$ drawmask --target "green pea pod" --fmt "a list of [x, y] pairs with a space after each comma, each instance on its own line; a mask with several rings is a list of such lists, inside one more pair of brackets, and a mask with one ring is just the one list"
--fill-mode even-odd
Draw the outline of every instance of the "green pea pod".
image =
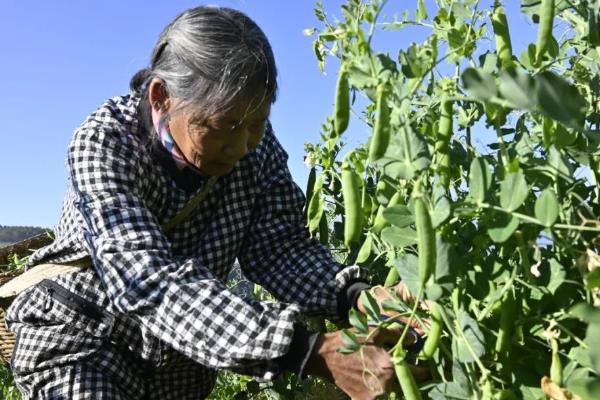
[[311, 194], [311, 198], [307, 198], [308, 204], [307, 211], [308, 227], [310, 232], [313, 233], [317, 230], [323, 211], [322, 202], [320, 196], [323, 184], [324, 179], [322, 173], [315, 181]]
[[390, 110], [387, 101], [388, 92], [385, 85], [379, 85], [377, 89], [376, 112], [375, 122], [369, 150], [369, 161], [373, 162], [381, 158], [385, 153], [389, 144], [390, 138]]
[[563, 377], [563, 371], [559, 353], [558, 342], [555, 338], [552, 338], [551, 341], [552, 355], [552, 359], [550, 371], [550, 377], [552, 381], [558, 385], [562, 385]]
[[378, 234], [385, 228], [391, 224], [384, 218], [383, 213], [385, 209], [399, 204], [402, 198], [401, 193], [397, 191], [391, 198], [386, 206], [379, 206], [378, 210], [376, 215], [371, 229], [374, 233]]
[[517, 309], [517, 304], [513, 290], [509, 290], [505, 295], [502, 304], [500, 319], [500, 325], [495, 347], [496, 352], [500, 355], [504, 355], [504, 353], [508, 351], [511, 342]]
[[536, 49], [536, 54], [534, 64], [536, 67], [540, 65], [544, 54], [545, 54], [552, 37], [552, 32], [554, 15], [555, 5], [555, 0], [542, 0], [540, 8], [540, 17]]
[[357, 255], [355, 262], [355, 264], [361, 265], [367, 262], [371, 254], [372, 246], [372, 240], [373, 242], [372, 236], [368, 235], [366, 239], [363, 243]]
[[428, 208], [421, 197], [417, 197], [414, 202], [415, 210], [415, 220], [417, 231], [418, 259], [419, 280], [421, 288], [423, 288], [431, 276], [434, 270], [436, 261], [436, 249], [435, 234]]
[[353, 243], [358, 241], [362, 232], [362, 223], [363, 218], [361, 206], [360, 177], [347, 163], [343, 163], [341, 175], [342, 177], [342, 190], [344, 202], [345, 216], [344, 239], [346, 246], [350, 246]]
[[348, 127], [350, 115], [350, 94], [348, 78], [346, 70], [342, 68], [339, 73], [336, 88], [336, 92], [334, 108], [334, 129], [337, 136], [341, 135]]
[[312, 167], [309, 173], [306, 190], [306, 199], [304, 213], [306, 219], [308, 216], [308, 207], [311, 200], [314, 189], [314, 187], [316, 180], [316, 168]]
[[426, 338], [421, 354], [424, 358], [429, 359], [433, 356], [439, 345], [440, 338], [443, 331], [443, 326], [444, 326], [439, 304], [433, 302], [430, 309], [431, 321], [431, 325]]
[[448, 95], [445, 91], [442, 95], [440, 106], [440, 118], [438, 128], [438, 133], [435, 145], [435, 155], [437, 159], [437, 165], [441, 173], [443, 187], [447, 189], [449, 185], [449, 175], [448, 175], [450, 167], [449, 148], [450, 140], [452, 136], [453, 118], [453, 101], [449, 99]]
[[596, 47], [600, 46], [600, 35], [598, 23], [598, 17], [594, 12], [589, 12], [588, 19], [588, 38], [589, 42], [592, 47]]
[[397, 270], [395, 266], [393, 265], [392, 265], [389, 270], [384, 283], [384, 287], [391, 287], [398, 282], [399, 278], [400, 278]]
[[485, 381], [482, 388], [482, 391], [480, 399], [483, 400], [492, 400], [493, 398], [493, 385], [490, 379], [489, 378], [485, 380]]
[[329, 233], [329, 229], [327, 219], [325, 213], [323, 213], [319, 222], [319, 240], [322, 244], [327, 245], [329, 244], [328, 239]]
[[503, 7], [498, 0], [496, 1], [494, 7], [491, 19], [492, 21], [492, 25], [495, 37], [497, 57], [498, 57], [498, 63], [501, 68], [508, 68], [513, 65], [511, 40], [506, 15]]
[[404, 351], [401, 345], [397, 345], [393, 357], [393, 361], [396, 375], [400, 384], [404, 398], [407, 400], [423, 400], [413, 375], [406, 360], [405, 362]]

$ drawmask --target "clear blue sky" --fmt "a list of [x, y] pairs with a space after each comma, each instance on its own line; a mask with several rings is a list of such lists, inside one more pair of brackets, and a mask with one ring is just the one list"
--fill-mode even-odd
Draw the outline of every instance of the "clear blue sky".
[[[66, 186], [65, 153], [71, 134], [85, 117], [107, 98], [127, 92], [129, 79], [138, 70], [147, 65], [150, 52], [159, 33], [168, 22], [183, 10], [204, 3], [196, 1], [179, 0], [163, 1], [121, 0], [83, 1], [55, 0], [51, 1], [3, 0], [0, 28], [0, 85], [5, 95], [0, 98], [0, 141], [0, 225], [30, 225], [52, 227], [57, 223]], [[260, 25], [271, 41], [279, 68], [280, 82], [279, 98], [272, 111], [272, 122], [281, 141], [290, 155], [289, 166], [296, 180], [303, 189], [308, 171], [303, 163], [304, 143], [318, 141], [321, 123], [331, 113], [337, 63], [331, 63], [323, 75], [319, 70], [311, 47], [312, 39], [301, 35], [304, 28], [319, 25], [313, 13], [314, 0], [214, 0], [206, 3], [232, 7], [244, 11]], [[506, 2], [516, 55], [535, 38], [537, 29], [518, 11], [518, 0]], [[380, 37], [381, 45], [395, 53], [410, 42], [421, 40], [415, 31], [415, 36], [397, 33]], [[386, 9], [388, 14], [416, 8], [416, 0], [390, 0]], [[359, 123], [353, 123], [349, 129], [354, 141], [364, 141], [369, 133]], [[333, 16], [340, 16], [341, 0], [323, 0], [326, 10]], [[428, 8], [434, 11], [433, 0], [427, 0]]]

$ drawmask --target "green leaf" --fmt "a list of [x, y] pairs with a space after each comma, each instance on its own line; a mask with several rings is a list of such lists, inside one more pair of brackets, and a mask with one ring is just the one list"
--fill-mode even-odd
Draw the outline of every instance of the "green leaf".
[[518, 228], [519, 224], [519, 220], [514, 216], [502, 213], [496, 213], [489, 222], [487, 226], [487, 230], [488, 234], [493, 241], [497, 243], [502, 243], [506, 241], [514, 232]]
[[360, 349], [360, 345], [356, 336], [353, 332], [347, 329], [343, 329], [341, 332], [341, 337], [343, 341], [345, 346], [336, 350], [339, 352], [345, 354], [354, 353]]
[[392, 300], [386, 299], [381, 302], [381, 305], [384, 311], [392, 311], [400, 313], [404, 313], [408, 311], [410, 311], [407, 306], [402, 303]]
[[533, 109], [536, 105], [536, 98], [531, 94], [536, 92], [535, 81], [529, 74], [517, 69], [511, 68], [502, 71], [499, 77], [499, 90], [501, 97], [510, 102], [513, 108], [528, 110]]
[[535, 216], [544, 226], [549, 227], [553, 225], [556, 221], [558, 217], [559, 211], [559, 204], [555, 193], [552, 188], [546, 188], [537, 199], [535, 205]]
[[246, 386], [246, 390], [251, 394], [258, 393], [260, 389], [260, 383], [254, 380], [251, 380], [247, 382]]
[[572, 171], [564, 155], [554, 145], [549, 148], [548, 153], [548, 166], [556, 179], [560, 178], [570, 183], [573, 181], [572, 175]]
[[435, 301], [439, 300], [443, 295], [444, 294], [443, 289], [440, 285], [436, 284], [430, 284], [426, 287], [425, 294], [426, 292], [426, 297], [428, 300]]
[[405, 254], [395, 260], [395, 266], [403, 282], [404, 282], [410, 293], [416, 295], [420, 288], [420, 284], [418, 270], [418, 258], [413, 254]]
[[485, 101], [497, 95], [497, 91], [495, 79], [492, 75], [487, 73], [482, 70], [473, 68], [467, 68], [461, 75], [463, 85], [473, 97], [479, 100]]
[[548, 116], [570, 127], [577, 129], [582, 129], [582, 123], [585, 117], [585, 113], [587, 105], [585, 98], [579, 92], [576, 87], [565, 80], [561, 77], [549, 71], [546, 71], [536, 76], [537, 84], [537, 96], [541, 110]]
[[432, 224], [434, 229], [443, 223], [450, 216], [451, 212], [451, 207], [447, 197], [443, 196], [438, 198], [434, 206], [434, 208], [431, 214]]
[[587, 330], [586, 337], [584, 342], [587, 344], [590, 357], [592, 362], [593, 368], [596, 372], [600, 372], [600, 324], [589, 324]]
[[550, 280], [547, 286], [548, 290], [553, 294], [555, 293], [558, 288], [563, 284], [566, 276], [565, 268], [555, 259], [553, 258], [549, 260], [550, 272]]
[[567, 388], [573, 393], [579, 396], [583, 400], [597, 400], [598, 396], [598, 393], [600, 393], [600, 379], [583, 378], [583, 379], [580, 378], [569, 383]]
[[373, 297], [368, 290], [363, 290], [359, 297], [363, 307], [370, 318], [375, 321], [380, 321], [380, 312], [379, 305]]
[[482, 203], [486, 200], [487, 193], [491, 185], [492, 175], [487, 161], [483, 157], [479, 157], [472, 160], [470, 167], [469, 178], [469, 195], [477, 204]]
[[556, 146], [560, 149], [565, 147], [570, 146], [575, 142], [577, 138], [577, 134], [575, 130], [571, 129], [567, 129], [561, 124], [557, 124], [556, 128], [554, 132], [554, 138]]
[[384, 174], [393, 179], [411, 179], [419, 172], [428, 167], [431, 161], [427, 146], [423, 139], [418, 135], [414, 131], [410, 126], [402, 126], [401, 121], [404, 117], [400, 115], [400, 111], [396, 107], [392, 112], [392, 125], [396, 125], [401, 126], [395, 136], [391, 140], [384, 157], [380, 158], [375, 164], [383, 168]]
[[387, 243], [392, 246], [400, 248], [413, 245], [417, 243], [417, 238], [416, 231], [413, 229], [408, 227], [402, 228], [392, 226], [386, 228], [382, 230], [381, 234], [381, 238]]
[[585, 276], [586, 287], [588, 290], [592, 290], [596, 288], [600, 287], [600, 268], [596, 268], [590, 272]]
[[519, 208], [524, 203], [528, 196], [529, 190], [523, 173], [520, 169], [518, 172], [511, 172], [505, 175], [505, 179], [500, 183], [500, 203], [503, 208], [508, 211], [513, 211]]
[[587, 303], [579, 303], [572, 307], [568, 312], [572, 317], [577, 318], [589, 324], [600, 324], [600, 308], [595, 307]]
[[349, 314], [349, 320], [350, 324], [356, 328], [359, 333], [366, 334], [368, 333], [368, 324], [366, 315], [362, 313], [354, 308], [351, 308]]
[[422, 20], [426, 19], [428, 17], [427, 12], [425, 5], [424, 0], [418, 0], [417, 9], [415, 16], [416, 21], [419, 22]]
[[429, 398], [432, 400], [446, 400], [450, 399], [457, 400], [467, 400], [472, 399], [468, 390], [468, 386], [461, 385], [456, 382], [448, 382], [446, 383], [440, 383], [434, 386], [429, 393]]
[[[476, 361], [472, 354], [478, 357], [482, 357], [485, 353], [485, 341], [484, 336], [478, 326], [476, 321], [467, 314], [464, 310], [460, 310], [457, 323], [459, 324], [464, 334], [464, 339], [460, 335], [456, 337], [455, 348], [453, 349], [453, 353], [458, 360], [463, 363]], [[468, 348], [466, 343], [468, 343], [470, 349]]]
[[406, 205], [398, 205], [386, 208], [383, 212], [383, 217], [389, 222], [393, 225], [397, 227], [402, 228], [406, 227], [414, 223], [414, 217]]

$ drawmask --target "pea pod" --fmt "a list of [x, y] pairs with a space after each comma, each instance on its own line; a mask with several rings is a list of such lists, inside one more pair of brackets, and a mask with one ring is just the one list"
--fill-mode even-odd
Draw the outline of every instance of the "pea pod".
[[421, 197], [417, 197], [414, 202], [415, 208], [415, 219], [417, 231], [418, 259], [419, 280], [421, 288], [423, 288], [431, 276], [434, 270], [436, 261], [436, 249], [435, 236], [429, 211], [425, 203]]
[[493, 385], [490, 379], [486, 378], [482, 388], [482, 391], [480, 399], [483, 400], [492, 400], [493, 398]]
[[495, 347], [497, 353], [502, 356], [509, 349], [516, 316], [517, 306], [513, 290], [509, 290], [505, 295], [502, 304], [500, 319], [500, 325]]
[[304, 213], [306, 219], [308, 216], [308, 207], [311, 200], [314, 189], [314, 187], [316, 180], [316, 168], [312, 167], [309, 173], [306, 190], [306, 199]]
[[448, 95], [445, 91], [442, 95], [440, 106], [440, 116], [438, 132], [435, 147], [435, 153], [437, 160], [437, 165], [441, 173], [441, 180], [443, 187], [447, 189], [449, 185], [449, 177], [448, 173], [450, 168], [449, 149], [450, 140], [452, 136], [453, 118], [453, 101], [449, 99]]
[[512, 45], [506, 15], [503, 7], [498, 0], [496, 1], [494, 7], [491, 19], [492, 21], [492, 25], [495, 37], [497, 57], [498, 57], [498, 63], [501, 68], [507, 68], [513, 65], [512, 54]]
[[348, 77], [346, 70], [342, 67], [339, 73], [336, 88], [336, 92], [334, 108], [334, 129], [337, 136], [341, 135], [348, 127], [350, 115], [350, 98]]
[[328, 223], [325, 213], [323, 213], [319, 222], [319, 241], [324, 245], [328, 245], [329, 243], [328, 238], [329, 234], [329, 230]]
[[344, 162], [342, 165], [342, 170], [341, 174], [342, 180], [342, 190], [344, 202], [345, 215], [344, 232], [344, 239], [346, 246], [350, 246], [354, 242], [358, 241], [362, 232], [362, 220], [363, 218], [361, 206], [361, 193], [359, 185], [360, 177], [348, 163]]
[[555, 0], [542, 0], [540, 8], [540, 17], [538, 33], [534, 66], [539, 66], [551, 40], [555, 6]]
[[433, 302], [430, 309], [431, 321], [431, 325], [426, 338], [421, 354], [424, 358], [429, 359], [433, 356], [439, 345], [440, 338], [443, 331], [443, 321], [439, 304]]
[[375, 122], [369, 150], [369, 160], [373, 162], [381, 158], [385, 153], [389, 144], [390, 138], [390, 110], [387, 101], [388, 92], [385, 85], [379, 85], [377, 89], [376, 112]]
[[562, 385], [563, 377], [562, 363], [561, 362], [559, 353], [558, 342], [555, 338], [552, 338], [551, 341], [552, 355], [552, 359], [550, 371], [550, 377], [552, 381], [558, 385]]
[[390, 199], [387, 206], [379, 206], [378, 210], [373, 223], [372, 227], [372, 231], [377, 234], [381, 232], [385, 228], [391, 224], [384, 218], [383, 213], [385, 209], [399, 204], [402, 197], [400, 192], [396, 192]]
[[307, 208], [307, 212], [308, 226], [310, 232], [313, 233], [317, 230], [323, 211], [322, 201], [320, 197], [324, 179], [323, 174], [321, 174], [315, 181], [314, 186], [313, 184], [310, 198], [307, 197], [308, 204]]
[[389, 270], [384, 283], [384, 287], [392, 287], [393, 285], [397, 283], [400, 277], [396, 268], [393, 264]]
[[422, 398], [413, 375], [404, 356], [404, 351], [401, 345], [397, 345], [393, 355], [393, 360], [395, 371], [397, 377], [405, 399], [408, 400], [422, 400]]
[[593, 12], [589, 12], [588, 19], [588, 38], [589, 42], [592, 47], [596, 47], [600, 46], [600, 35], [598, 23], [598, 16]]

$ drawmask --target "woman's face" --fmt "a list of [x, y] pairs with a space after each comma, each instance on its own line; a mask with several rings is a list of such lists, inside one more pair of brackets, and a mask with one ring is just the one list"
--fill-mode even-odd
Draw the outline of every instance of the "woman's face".
[[176, 113], [169, 121], [170, 130], [173, 137], [186, 159], [201, 171], [209, 175], [221, 176], [228, 174], [239, 160], [258, 145], [264, 134], [271, 104], [270, 99], [268, 99], [258, 106], [250, 106], [246, 103], [236, 104], [230, 111], [211, 116], [205, 120], [199, 119], [191, 112], [184, 112]]
[[[170, 133], [187, 160], [206, 175], [221, 176], [230, 173], [238, 161], [257, 146], [264, 134], [270, 111], [271, 103], [270, 98], [266, 98], [258, 105], [241, 102], [237, 104], [229, 111], [211, 116], [203, 120], [197, 117], [197, 113], [186, 110], [174, 113], [169, 120]], [[166, 97], [164, 90], [161, 86], [162, 82], [155, 80], [151, 83], [149, 96], [152, 104], [164, 104], [168, 110], [173, 110], [177, 105], [177, 99]]]

